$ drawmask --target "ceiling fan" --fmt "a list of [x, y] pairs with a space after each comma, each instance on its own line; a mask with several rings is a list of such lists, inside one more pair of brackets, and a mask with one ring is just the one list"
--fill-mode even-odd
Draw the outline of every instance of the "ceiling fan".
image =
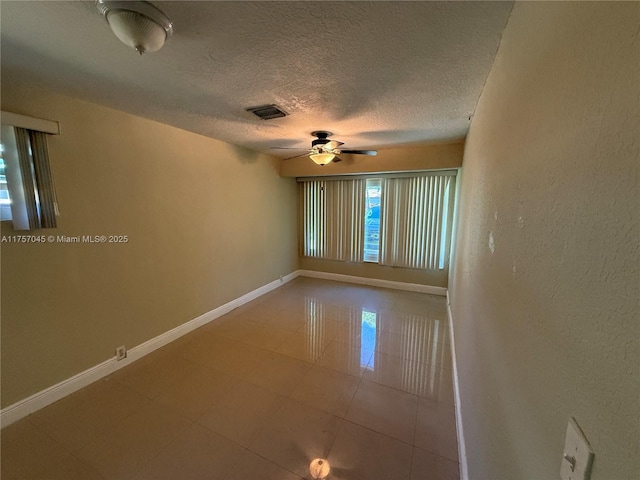
[[[310, 134], [316, 138], [311, 143], [311, 148], [305, 153], [284, 159], [287, 160], [304, 156], [307, 156], [319, 165], [323, 166], [331, 162], [339, 162], [342, 160], [337, 156], [341, 154], [356, 154], [373, 156], [377, 155], [377, 151], [373, 150], [363, 150], [343, 149], [339, 148], [345, 143], [334, 140], [330, 140], [327, 138], [333, 134], [327, 131], [315, 131]], [[292, 149], [299, 150], [299, 148], [291, 147], [271, 147], [274, 149]]]

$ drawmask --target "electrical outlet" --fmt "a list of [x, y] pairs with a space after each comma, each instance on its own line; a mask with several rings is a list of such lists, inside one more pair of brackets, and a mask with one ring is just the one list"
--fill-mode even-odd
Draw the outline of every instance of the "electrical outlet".
[[116, 353], [116, 358], [118, 361], [123, 359], [127, 357], [127, 353], [126, 348], [123, 344], [122, 346], [117, 347], [115, 351]]
[[587, 439], [574, 418], [571, 417], [568, 424], [560, 473], [561, 480], [589, 480], [594, 454]]

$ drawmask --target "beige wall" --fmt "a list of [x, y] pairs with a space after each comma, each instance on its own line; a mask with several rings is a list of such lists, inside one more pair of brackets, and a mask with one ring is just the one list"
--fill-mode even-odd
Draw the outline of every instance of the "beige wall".
[[394, 172], [460, 168], [462, 164], [464, 146], [462, 142], [456, 143], [416, 145], [379, 149], [377, 156], [351, 155], [341, 155], [342, 162], [321, 166], [317, 165], [307, 157], [303, 157], [282, 161], [281, 176], [297, 177], [367, 173]]
[[470, 479], [558, 479], [567, 420], [574, 415], [596, 451], [592, 480], [637, 478], [640, 471], [640, 419], [639, 214], [638, 169], [639, 165], [640, 3], [521, 2], [514, 7], [496, 59], [481, 96], [467, 140], [463, 165], [459, 231], [450, 287], [455, 334], [463, 424]]
[[[128, 244], [2, 244], [2, 403], [4, 407], [112, 357], [118, 345], [135, 346], [297, 269], [295, 180], [279, 177], [277, 159], [127, 114], [32, 88], [18, 88], [2, 83], [2, 110], [60, 121], [61, 135], [49, 138], [50, 154], [61, 214], [58, 229], [32, 232], [47, 235], [128, 235]], [[10, 226], [3, 221], [2, 235], [14, 235]]]

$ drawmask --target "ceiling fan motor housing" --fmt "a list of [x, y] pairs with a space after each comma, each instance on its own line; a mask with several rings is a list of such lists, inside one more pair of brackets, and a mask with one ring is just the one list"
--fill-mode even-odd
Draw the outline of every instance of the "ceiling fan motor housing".
[[329, 143], [328, 137], [332, 135], [332, 133], [331, 132], [323, 131], [315, 131], [310, 134], [318, 138], [316, 139], [311, 142], [312, 148], [317, 146], [321, 146], [326, 144]]

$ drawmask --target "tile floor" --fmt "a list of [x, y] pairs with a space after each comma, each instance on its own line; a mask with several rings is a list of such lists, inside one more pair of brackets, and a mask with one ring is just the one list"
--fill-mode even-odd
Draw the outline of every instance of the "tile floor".
[[83, 479], [161, 479], [290, 480], [308, 478], [309, 461], [317, 457], [327, 458], [331, 465], [330, 479], [424, 480], [459, 479], [448, 324], [444, 297], [354, 285], [300, 277], [284, 286], [216, 320], [111, 375], [2, 430], [1, 479]]

